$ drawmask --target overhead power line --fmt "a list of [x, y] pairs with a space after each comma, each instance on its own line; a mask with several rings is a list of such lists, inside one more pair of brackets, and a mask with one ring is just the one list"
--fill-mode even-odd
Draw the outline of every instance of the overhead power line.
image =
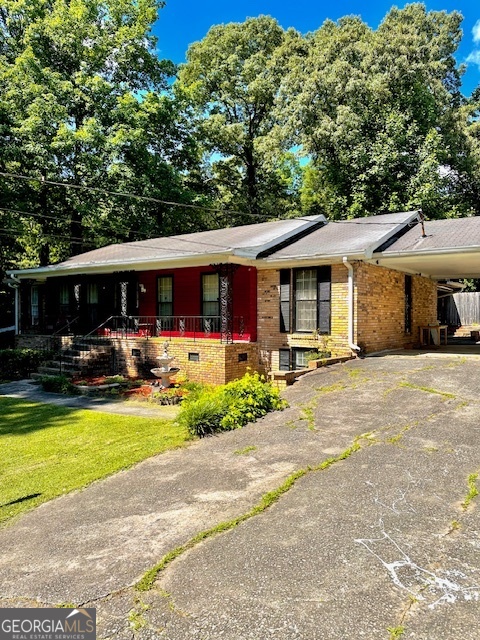
[[[164, 200], [148, 196], [144, 196], [127, 192], [114, 191], [86, 185], [79, 185], [74, 183], [54, 181], [39, 177], [0, 171], [0, 176], [28, 181], [35, 181], [41, 184], [46, 184], [80, 190], [86, 190], [103, 194], [108, 195], [124, 197], [171, 206], [215, 213], [245, 216], [264, 219], [270, 217], [266, 214], [256, 213], [211, 207], [204, 207], [206, 206]], [[367, 224], [360, 219], [351, 219], [349, 220], [336, 220], [328, 221], [340, 224], [351, 224], [392, 225], [392, 222], [379, 222], [369, 221]], [[299, 216], [290, 219], [307, 221], [311, 221], [311, 217]], [[269, 221], [285, 220], [287, 219], [278, 217]]]
[[71, 183], [54, 181], [38, 177], [0, 171], [0, 176], [22, 180], [39, 182], [41, 184], [46, 184], [80, 190], [86, 190], [99, 193], [106, 195], [125, 197], [170, 206], [180, 207], [216, 213], [228, 214], [266, 218], [266, 214], [255, 214], [250, 212], [246, 212], [210, 207], [188, 203], [182, 203], [164, 200], [148, 196], [143, 196], [136, 194], [125, 192], [114, 191], [86, 185], [82, 185]]

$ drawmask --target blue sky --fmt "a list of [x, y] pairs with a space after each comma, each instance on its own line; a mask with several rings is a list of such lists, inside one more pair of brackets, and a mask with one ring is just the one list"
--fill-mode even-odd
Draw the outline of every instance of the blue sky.
[[[373, 28], [376, 28], [393, 4], [402, 8], [407, 3], [400, 1], [395, 3], [388, 0], [338, 0], [334, 3], [324, 0], [282, 0], [239, 0], [229, 3], [224, 0], [167, 0], [167, 5], [159, 12], [159, 18], [154, 28], [154, 33], [158, 38], [159, 55], [179, 63], [184, 62], [186, 50], [190, 44], [203, 38], [211, 26], [222, 23], [234, 22], [242, 22], [248, 17], [264, 14], [274, 16], [284, 28], [293, 27], [303, 33], [316, 30], [327, 18], [335, 20], [345, 15], [353, 14], [358, 15]], [[462, 42], [457, 54], [457, 62], [468, 63], [468, 68], [463, 80], [462, 91], [467, 96], [480, 82], [480, 3], [476, 0], [426, 0], [428, 10], [460, 11], [464, 17]]]

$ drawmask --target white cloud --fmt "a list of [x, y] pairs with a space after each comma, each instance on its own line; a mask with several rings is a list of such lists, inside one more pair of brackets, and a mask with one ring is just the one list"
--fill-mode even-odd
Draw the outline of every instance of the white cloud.
[[476, 65], [480, 68], [480, 50], [475, 50], [470, 53], [466, 59], [466, 63], [471, 63]]
[[480, 43], [480, 18], [475, 24], [472, 30], [473, 37], [473, 41], [476, 43]]

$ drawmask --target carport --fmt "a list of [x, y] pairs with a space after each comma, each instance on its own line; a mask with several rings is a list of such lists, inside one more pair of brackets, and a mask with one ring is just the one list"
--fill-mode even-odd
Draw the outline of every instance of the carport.
[[[480, 217], [467, 217], [467, 218], [424, 221], [421, 234], [419, 225], [414, 226], [390, 240], [374, 254], [372, 262], [377, 265], [407, 273], [425, 276], [438, 282], [439, 299], [458, 293], [461, 289], [457, 280], [467, 278], [480, 278]], [[449, 338], [449, 344], [436, 346], [436, 350], [448, 352], [471, 353], [475, 352], [480, 353], [480, 342], [465, 338]]]

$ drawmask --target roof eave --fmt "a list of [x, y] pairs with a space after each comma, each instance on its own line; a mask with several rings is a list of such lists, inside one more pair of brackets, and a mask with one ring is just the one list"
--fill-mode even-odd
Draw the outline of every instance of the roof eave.
[[349, 260], [365, 260], [365, 252], [352, 252], [344, 251], [332, 254], [323, 254], [299, 256], [286, 258], [261, 260], [257, 265], [257, 269], [289, 268], [295, 265], [304, 265], [331, 264], [342, 263], [343, 257], [347, 256]]
[[444, 248], [428, 249], [404, 251], [389, 252], [375, 253], [372, 255], [372, 259], [383, 259], [407, 257], [418, 257], [436, 255], [460, 254], [465, 253], [480, 252], [480, 245], [473, 245], [466, 247], [454, 247]]
[[45, 280], [46, 278], [89, 274], [105, 274], [120, 271], [148, 271], [156, 268], [161, 269], [203, 266], [225, 262], [232, 262], [238, 264], [250, 265], [253, 261], [234, 256], [232, 252], [228, 252], [176, 257], [157, 258], [140, 262], [136, 259], [131, 261], [113, 261], [106, 263], [90, 263], [59, 267], [52, 266], [19, 270], [8, 270], [7, 275], [14, 276], [20, 280], [31, 279]]

